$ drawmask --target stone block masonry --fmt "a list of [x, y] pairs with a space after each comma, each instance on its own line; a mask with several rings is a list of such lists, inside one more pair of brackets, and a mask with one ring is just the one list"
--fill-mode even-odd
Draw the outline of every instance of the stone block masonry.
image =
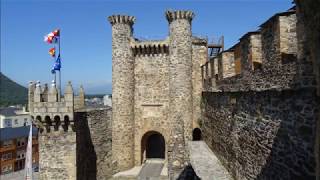
[[115, 15], [108, 17], [112, 27], [113, 51], [113, 101], [112, 134], [112, 153], [114, 173], [127, 170], [136, 166], [140, 166], [147, 158], [151, 158], [149, 152], [152, 137], [159, 138], [157, 143], [154, 139], [152, 143], [159, 147], [155, 149], [163, 149], [158, 154], [151, 157], [162, 157], [168, 165], [171, 180], [179, 176], [179, 174], [188, 163], [188, 154], [185, 150], [186, 146], [186, 141], [191, 140], [192, 133], [192, 129], [199, 126], [198, 121], [200, 117], [200, 100], [202, 89], [202, 85], [200, 68], [200, 64], [206, 61], [207, 57], [207, 40], [192, 36], [191, 27], [191, 22], [194, 16], [193, 12], [189, 11], [167, 11], [165, 14], [169, 24], [169, 36], [163, 40], [151, 40], [143, 41], [133, 37], [133, 29], [134, 17], [123, 15]]
[[[299, 49], [298, 57], [302, 60], [310, 63], [311, 61], [313, 71], [312, 71], [316, 79], [317, 83], [317, 90], [318, 98], [320, 95], [320, 40], [319, 42], [320, 34], [320, 24], [314, 22], [320, 22], [320, 0], [311, 0], [307, 1], [299, 0], [295, 0], [297, 7], [297, 13], [298, 25], [297, 29]], [[318, 112], [317, 132], [316, 147], [315, 155], [317, 160], [317, 180], [320, 180], [320, 112]]]
[[112, 72], [112, 89], [113, 123], [112, 140], [113, 144], [112, 149], [114, 168], [114, 173], [125, 170], [133, 167], [134, 162], [133, 151], [134, 133], [133, 129], [134, 123], [134, 73], [134, 59], [130, 44], [133, 35], [132, 26], [135, 20], [134, 16], [114, 15], [108, 18], [112, 26], [112, 59], [113, 63]]
[[112, 127], [111, 122], [112, 112], [111, 108], [101, 108], [99, 109], [86, 109], [80, 110], [75, 113], [75, 116], [77, 120], [76, 124], [77, 130], [76, 132], [77, 136], [77, 180], [94, 179], [101, 180], [110, 178], [112, 174], [112, 158], [111, 154], [112, 138]]
[[201, 123], [204, 139], [211, 148], [217, 155], [235, 179], [315, 179], [316, 164], [314, 155], [315, 147], [316, 130], [315, 126], [319, 109], [319, 99], [315, 99], [316, 93], [316, 89], [303, 89], [296, 91], [291, 90], [279, 91], [247, 92], [203, 92], [203, 120]]
[[[249, 39], [247, 34], [240, 41], [241, 50], [234, 55], [241, 54], [241, 74], [216, 81], [216, 87], [206, 88], [203, 93], [202, 120], [200, 124], [204, 135], [204, 139], [210, 147], [217, 155], [232, 174], [235, 179], [314, 179], [319, 178], [319, 96], [319, 84], [315, 80], [319, 69], [317, 59], [312, 59], [311, 54], [316, 54], [309, 45], [310, 41], [317, 42], [312, 37], [310, 30], [306, 30], [304, 25], [308, 19], [304, 19], [300, 12], [293, 8], [285, 12], [278, 13], [261, 25], [261, 29], [253, 34], [261, 36]], [[261, 67], [256, 69], [255, 67], [251, 68], [251, 62], [261, 58]]]

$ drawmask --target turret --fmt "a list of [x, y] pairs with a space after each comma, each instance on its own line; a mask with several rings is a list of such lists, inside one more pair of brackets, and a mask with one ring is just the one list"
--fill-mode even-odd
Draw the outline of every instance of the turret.
[[36, 87], [34, 93], [34, 102], [41, 102], [41, 86], [40, 81], [37, 81]]
[[[173, 155], [168, 159], [171, 159], [174, 167], [172, 167], [176, 172], [182, 169], [186, 160], [185, 145], [185, 141], [191, 139], [192, 129], [192, 43], [191, 22], [194, 16], [193, 12], [189, 11], [166, 11], [166, 17], [169, 23], [170, 42], [169, 47], [170, 64], [169, 71], [169, 95], [170, 99], [169, 106], [170, 107], [169, 118], [172, 124], [174, 134], [171, 134], [170, 147], [169, 151]], [[170, 177], [176, 179], [176, 174], [171, 174]]]
[[33, 111], [34, 93], [35, 91], [35, 83], [31, 81], [29, 82], [28, 93], [28, 111], [31, 112]]
[[68, 83], [65, 89], [64, 96], [64, 97], [66, 104], [67, 107], [73, 107], [74, 99], [74, 95], [72, 86], [71, 81], [68, 81]]
[[41, 98], [42, 102], [47, 102], [48, 100], [48, 94], [49, 88], [48, 90], [48, 86], [47, 82], [44, 86], [44, 89], [43, 87]]
[[113, 79], [112, 86], [113, 84], [112, 93], [113, 98], [112, 100], [113, 112], [112, 119], [113, 123], [112, 140], [113, 144], [112, 148], [113, 160], [115, 164], [114, 171], [123, 171], [132, 167], [134, 162], [133, 151], [134, 133], [133, 129], [134, 121], [133, 107], [134, 103], [133, 101], [134, 97], [134, 59], [130, 44], [132, 39], [133, 29], [132, 27], [136, 17], [123, 15], [111, 15], [108, 19], [112, 26], [112, 59], [113, 63], [112, 72]]
[[79, 94], [78, 98], [79, 98], [78, 106], [81, 108], [83, 108], [85, 105], [85, 94], [84, 89], [82, 85], [80, 85]]
[[57, 102], [58, 98], [57, 100], [58, 96], [58, 92], [56, 86], [55, 81], [52, 81], [52, 84], [48, 94], [48, 102]]

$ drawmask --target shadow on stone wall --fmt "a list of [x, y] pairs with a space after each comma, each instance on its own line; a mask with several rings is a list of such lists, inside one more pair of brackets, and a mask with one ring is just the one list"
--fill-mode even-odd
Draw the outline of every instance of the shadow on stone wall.
[[76, 116], [77, 121], [75, 123], [77, 131], [76, 130], [77, 138], [77, 150], [76, 148], [77, 156], [77, 180], [87, 180], [96, 179], [97, 175], [97, 169], [96, 162], [97, 158], [91, 138], [91, 135], [87, 119], [87, 113], [85, 112], [78, 112], [77, 111]]
[[[256, 179], [299, 179], [307, 180], [315, 179], [316, 165], [314, 153], [315, 149], [317, 114], [319, 110], [319, 100], [316, 95], [316, 90], [312, 88], [313, 89], [302, 89], [298, 91], [291, 91], [277, 92], [275, 96], [271, 96], [269, 100], [274, 103], [279, 105], [279, 109], [264, 111], [262, 117], [270, 116], [270, 118], [279, 122], [278, 128], [274, 137], [270, 148], [270, 152]], [[278, 99], [280, 102], [274, 102], [273, 99]]]
[[316, 168], [314, 155], [316, 134], [316, 129], [317, 113], [319, 110], [319, 99], [317, 98], [315, 88], [305, 88], [307, 89], [276, 91], [248, 92], [237, 92], [203, 93], [204, 103], [204, 111], [203, 121], [201, 124], [205, 140], [212, 150], [217, 154], [219, 158], [235, 179], [315, 179], [315, 172]]

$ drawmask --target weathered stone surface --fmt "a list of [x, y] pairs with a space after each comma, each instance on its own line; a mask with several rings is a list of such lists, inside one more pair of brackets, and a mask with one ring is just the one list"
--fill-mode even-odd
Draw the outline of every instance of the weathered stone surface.
[[[298, 54], [298, 60], [307, 61], [309, 66], [312, 64], [313, 73], [315, 76], [317, 83], [317, 93], [320, 97], [320, 44], [319, 40], [320, 36], [320, 24], [315, 22], [320, 22], [320, 1], [318, 0], [302, 1], [304, 0], [295, 0], [297, 7], [297, 13], [298, 25], [297, 23], [298, 45], [299, 49]], [[317, 162], [317, 180], [320, 180], [320, 122], [319, 124], [320, 118], [320, 114], [318, 111], [318, 117], [317, 130], [316, 149], [315, 154]]]
[[235, 179], [298, 179], [315, 178], [315, 172], [314, 143], [316, 132], [315, 126], [317, 119], [316, 112], [319, 112], [319, 100], [315, 98], [316, 93], [315, 89], [302, 89], [297, 91], [288, 90], [279, 92], [275, 91], [251, 92], [223, 92], [212, 93], [208, 92], [203, 94], [204, 110], [203, 119], [201, 128], [203, 132], [204, 139], [231, 173]]
[[112, 94], [113, 122], [112, 141], [113, 145], [112, 147], [113, 167], [115, 172], [126, 170], [132, 167], [134, 162], [133, 151], [134, 133], [133, 129], [134, 117], [134, 67], [134, 59], [130, 44], [132, 36], [132, 28], [135, 18], [131, 16], [119, 15], [114, 15], [109, 17], [109, 20], [112, 25], [112, 59], [113, 63], [112, 70]]
[[207, 41], [196, 37], [192, 37], [191, 28], [191, 21], [194, 15], [189, 11], [167, 11], [166, 16], [169, 22], [169, 37], [163, 40], [151, 40], [143, 41], [133, 37], [132, 32], [133, 18], [126, 16], [112, 16], [111, 21], [113, 32], [113, 92], [112, 145], [114, 161], [115, 172], [122, 171], [132, 167], [141, 165], [145, 160], [146, 143], [150, 134], [159, 134], [164, 137], [165, 145], [165, 160], [168, 160], [169, 172], [171, 179], [178, 175], [187, 163], [188, 155], [185, 151], [185, 141], [191, 139], [192, 131], [193, 127], [199, 127], [198, 122], [200, 115], [200, 103], [202, 87], [200, 64], [206, 61], [207, 57]]
[[226, 169], [221, 163], [218, 158], [214, 155], [205, 142], [201, 141], [189, 141], [188, 144], [188, 148], [190, 155], [190, 163], [192, 166], [194, 170], [196, 175], [202, 180], [231, 180], [232, 178]]
[[67, 179], [74, 180], [77, 178], [76, 175], [76, 135], [73, 131], [65, 132], [62, 130], [58, 131], [44, 132], [39, 135], [39, 157], [40, 163], [39, 161], [40, 166], [39, 170], [40, 174], [39, 179], [43, 180], [52, 179]]
[[192, 44], [191, 21], [194, 15], [191, 11], [167, 11], [166, 16], [169, 22], [170, 36], [170, 41], [169, 45], [170, 49], [169, 72], [169, 95], [170, 99], [169, 104], [169, 120], [172, 127], [172, 132], [170, 132], [169, 149], [169, 173], [170, 179], [176, 179], [182, 170], [187, 159], [187, 155], [185, 151], [186, 141], [191, 139], [192, 129]]
[[111, 108], [102, 108], [100, 109], [89, 109], [78, 111], [75, 115], [77, 120], [76, 124], [77, 142], [77, 179], [93, 179], [102, 180], [110, 178], [112, 174], [112, 153], [111, 149], [112, 145], [112, 127], [111, 122], [112, 112]]

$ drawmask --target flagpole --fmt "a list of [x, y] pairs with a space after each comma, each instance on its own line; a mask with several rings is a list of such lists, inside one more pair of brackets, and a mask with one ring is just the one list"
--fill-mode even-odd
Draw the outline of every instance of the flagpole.
[[[54, 69], [54, 84], [57, 84], [56, 77], [56, 73]], [[55, 51], [54, 60], [55, 62], [56, 60], [56, 53]], [[54, 49], [56, 49], [56, 45], [57, 44], [53, 43], [54, 45]]]
[[[62, 86], [61, 83], [61, 61], [60, 59], [60, 63], [59, 78], [59, 91], [60, 89], [59, 102], [61, 99], [61, 93], [62, 95], [61, 86]], [[59, 43], [58, 41], [59, 45], [58, 43], [59, 49], [59, 57], [61, 58], [60, 54], [61, 55], [60, 43], [61, 39], [61, 32], [59, 29]]]

